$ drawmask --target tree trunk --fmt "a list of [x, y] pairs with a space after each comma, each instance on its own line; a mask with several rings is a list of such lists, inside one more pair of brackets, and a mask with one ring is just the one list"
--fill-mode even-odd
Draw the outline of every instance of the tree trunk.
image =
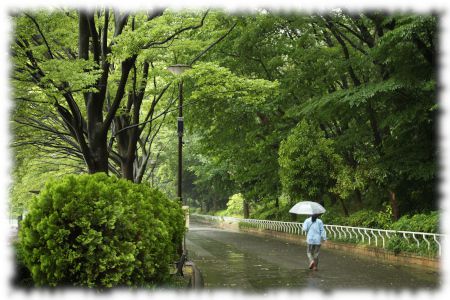
[[339, 200], [341, 204], [345, 217], [348, 217], [349, 215], [347, 207], [346, 207], [344, 202], [339, 196]]
[[324, 205], [323, 194], [324, 194], [322, 190], [324, 189], [321, 189], [320, 191], [320, 195], [317, 200], [317, 203], [321, 204], [322, 206]]
[[399, 211], [399, 205], [397, 200], [396, 195], [394, 191], [389, 190], [390, 199], [390, 203], [392, 210], [392, 212], [393, 216], [392, 216], [394, 221], [398, 220], [400, 216]]
[[356, 200], [355, 206], [357, 210], [362, 209], [364, 208], [362, 194], [361, 190], [357, 188], [354, 192], [354, 196], [355, 202]]
[[366, 110], [367, 114], [368, 114], [374, 140], [374, 144], [377, 150], [381, 157], [383, 155], [382, 148], [382, 137], [381, 132], [379, 128], [378, 121], [376, 115], [376, 113], [372, 105], [371, 101], [370, 99], [367, 103]]
[[89, 146], [91, 157], [93, 164], [88, 166], [89, 173], [104, 172], [108, 174], [108, 161], [109, 155], [107, 147], [107, 137], [105, 133], [101, 130], [96, 129], [89, 137]]
[[355, 192], [357, 203], [361, 205], [362, 203], [362, 195], [360, 190], [358, 189], [356, 189]]
[[79, 21], [78, 52], [78, 56], [79, 58], [87, 60], [89, 56], [89, 26], [86, 11], [80, 9], [79, 14]]
[[337, 201], [337, 196], [334, 194], [330, 194], [330, 197], [331, 205], [335, 205], [335, 204]]
[[[341, 198], [334, 194], [330, 194], [330, 199], [333, 206], [338, 200], [341, 205], [345, 216], [348, 217], [349, 215], [348, 210], [346, 206], [344, 200], [343, 202], [342, 198]], [[323, 206], [323, 203], [319, 203], [322, 204]]]
[[123, 178], [132, 181], [134, 181], [134, 161], [127, 158], [126, 156], [126, 158], [122, 160], [121, 166], [122, 176]]
[[244, 218], [247, 219], [249, 218], [249, 205], [247, 201], [245, 199], [243, 203], [243, 208]]
[[128, 147], [126, 154], [126, 155], [123, 159], [122, 168], [123, 178], [134, 182], [135, 177], [133, 176], [135, 175], [134, 168], [136, 161], [137, 136], [137, 127], [130, 129], [130, 133]]

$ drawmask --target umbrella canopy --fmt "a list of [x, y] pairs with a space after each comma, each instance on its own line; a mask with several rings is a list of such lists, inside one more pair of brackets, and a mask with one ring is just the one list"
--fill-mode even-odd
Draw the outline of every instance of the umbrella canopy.
[[321, 214], [325, 212], [326, 211], [324, 207], [318, 203], [310, 201], [301, 201], [294, 205], [289, 211], [290, 213], [299, 214], [310, 215], [317, 214]]

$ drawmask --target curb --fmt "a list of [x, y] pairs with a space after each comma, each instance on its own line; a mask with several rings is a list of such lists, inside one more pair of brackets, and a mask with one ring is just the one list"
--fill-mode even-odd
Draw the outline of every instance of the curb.
[[195, 289], [202, 289], [204, 286], [203, 276], [202, 276], [201, 272], [198, 268], [193, 261], [186, 261], [185, 266], [192, 269], [192, 275], [189, 282], [188, 287], [188, 288]]

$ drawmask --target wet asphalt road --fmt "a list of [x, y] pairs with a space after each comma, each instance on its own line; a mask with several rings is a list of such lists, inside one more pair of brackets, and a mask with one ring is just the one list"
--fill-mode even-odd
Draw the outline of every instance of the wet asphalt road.
[[305, 246], [286, 242], [278, 239], [253, 235], [245, 233], [231, 232], [197, 223], [191, 221], [190, 228], [186, 238], [186, 244], [189, 259], [195, 262], [202, 273], [206, 288], [214, 289], [219, 288], [241, 289], [245, 291], [263, 291], [275, 289], [318, 289], [322, 290], [369, 289], [375, 290], [382, 289], [397, 290], [401, 289], [416, 290], [434, 290], [440, 287], [440, 273], [428, 268], [391, 264], [341, 251], [322, 248], [320, 254], [319, 271], [308, 270]]

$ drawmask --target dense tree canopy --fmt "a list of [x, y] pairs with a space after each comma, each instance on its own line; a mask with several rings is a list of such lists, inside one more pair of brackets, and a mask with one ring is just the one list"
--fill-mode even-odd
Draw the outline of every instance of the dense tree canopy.
[[[436, 27], [436, 16], [389, 15], [379, 12], [360, 14], [353, 14], [337, 11], [328, 15], [289, 15], [279, 16], [266, 12], [241, 18], [239, 26], [214, 54], [214, 58], [235, 73], [248, 78], [261, 78], [277, 84], [276, 90], [263, 101], [253, 105], [254, 126], [236, 127], [243, 124], [242, 117], [252, 110], [241, 108], [239, 116], [211, 114], [208, 123], [195, 121], [198, 111], [192, 109], [194, 126], [202, 137], [200, 144], [204, 151], [195, 150], [209, 157], [209, 161], [228, 161], [227, 168], [235, 182], [234, 191], [243, 193], [247, 201], [268, 204], [288, 196], [289, 202], [310, 198], [340, 205], [344, 214], [366, 207], [378, 209], [386, 202], [391, 206], [394, 218], [409, 212], [436, 209], [436, 165], [437, 151], [434, 138], [435, 116], [437, 108], [435, 63]], [[299, 132], [308, 124], [312, 125], [310, 140]], [[235, 127], [235, 140], [227, 139], [226, 132]], [[205, 103], [200, 107], [203, 111], [215, 105]], [[325, 153], [328, 158], [316, 159]], [[218, 133], [215, 138], [208, 129]]]
[[[176, 140], [175, 112], [179, 93], [177, 83], [183, 79], [185, 123], [184, 190], [191, 204], [207, 210], [225, 209], [229, 197], [240, 192], [244, 200], [244, 215], [249, 216], [252, 206], [279, 207], [282, 200], [290, 203], [307, 198], [340, 207], [344, 214], [364, 208], [380, 209], [388, 202], [395, 219], [406, 213], [436, 209], [437, 148], [434, 135], [437, 109], [436, 72], [437, 17], [433, 15], [392, 15], [381, 12], [349, 13], [339, 10], [324, 14], [302, 15], [298, 13], [279, 15], [263, 9], [251, 15], [232, 15], [217, 11], [175, 12], [168, 10], [157, 10], [132, 14], [109, 9], [94, 11], [66, 10], [23, 12], [13, 16], [15, 31], [11, 47], [14, 69], [12, 81], [16, 106], [13, 113], [14, 143], [17, 158], [13, 199], [22, 204], [27, 182], [24, 170], [45, 175], [46, 169], [29, 169], [30, 161], [50, 166], [45, 162], [60, 163], [60, 172], [87, 172], [108, 171], [137, 182], [150, 181], [175, 197]], [[193, 68], [177, 76], [167, 71], [168, 66], [176, 63], [189, 64]], [[37, 187], [41, 181], [34, 175]]]

